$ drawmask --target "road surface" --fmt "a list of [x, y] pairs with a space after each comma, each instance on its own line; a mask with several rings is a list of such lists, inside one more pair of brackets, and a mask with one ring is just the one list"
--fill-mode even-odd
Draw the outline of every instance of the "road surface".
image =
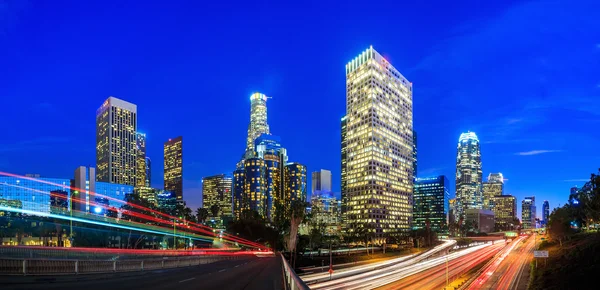
[[441, 264], [414, 274], [408, 277], [393, 283], [388, 284], [376, 289], [443, 289], [446, 284], [446, 268], [448, 271], [448, 281], [451, 282], [455, 279], [463, 275], [490, 259], [504, 247], [505, 243], [499, 243], [486, 247], [468, 254], [451, 260], [448, 259], [447, 268], [445, 262]]
[[74, 281], [68, 281], [73, 277], [58, 277], [54, 282], [32, 281], [43, 277], [21, 277], [17, 276], [7, 277], [0, 277], [1, 289], [62, 290], [117, 290], [121, 289], [132, 290], [136, 289], [153, 290], [173, 290], [212, 289], [221, 290], [236, 289], [259, 290], [276, 290], [283, 289], [281, 257], [249, 257], [235, 260], [222, 261], [198, 266], [175, 269], [130, 273], [126, 276], [115, 275], [96, 274], [96, 277], [85, 275], [77, 277], [84, 280]]

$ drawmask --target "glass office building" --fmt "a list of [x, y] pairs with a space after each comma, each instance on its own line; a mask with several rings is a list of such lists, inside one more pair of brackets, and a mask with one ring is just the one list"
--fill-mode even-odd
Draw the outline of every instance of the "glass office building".
[[504, 183], [503, 185], [504, 179], [502, 173], [490, 173], [488, 176], [487, 181], [483, 183], [483, 209], [493, 210], [493, 197], [504, 195]]
[[467, 132], [460, 135], [457, 148], [456, 169], [456, 216], [459, 218], [464, 218], [466, 209], [482, 209], [483, 205], [482, 186], [482, 169], [480, 147], [480, 143], [477, 136], [474, 132]]
[[[412, 84], [381, 55], [371, 47], [346, 64], [346, 115], [342, 122], [342, 150], [343, 159], [342, 168], [344, 175], [342, 183], [342, 199], [344, 203], [344, 213], [346, 222], [357, 227], [366, 227], [375, 237], [376, 243], [380, 243], [388, 236], [398, 233], [409, 234], [412, 220], [413, 170], [413, 127]], [[349, 228], [350, 233], [355, 229]]]
[[182, 150], [182, 136], [179, 136], [164, 143], [164, 190], [174, 192], [179, 202], [183, 201], [183, 181], [182, 177], [183, 173]]
[[521, 221], [522, 225], [522, 229], [535, 229], [536, 225], [536, 214], [535, 197], [525, 197], [522, 201], [522, 217]]
[[232, 216], [232, 177], [225, 174], [221, 174], [213, 176], [205, 177], [202, 180], [202, 196], [203, 208], [207, 209], [212, 216], [212, 212], [211, 208], [216, 205], [219, 209], [218, 215], [213, 218], [219, 218], [224, 216], [228, 217]]
[[429, 178], [416, 178], [414, 186], [413, 207], [413, 229], [425, 229], [429, 227], [431, 230], [440, 234], [448, 234], [449, 201], [450, 197], [448, 187], [449, 182], [445, 175], [440, 176]]

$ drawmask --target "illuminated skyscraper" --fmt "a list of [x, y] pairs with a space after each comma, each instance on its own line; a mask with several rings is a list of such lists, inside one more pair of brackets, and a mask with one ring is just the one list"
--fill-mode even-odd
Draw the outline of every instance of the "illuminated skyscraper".
[[449, 193], [448, 186], [449, 182], [445, 175], [431, 178], [416, 178], [414, 186], [413, 207], [413, 229], [425, 229], [428, 227], [434, 232], [441, 234], [448, 234], [449, 197]]
[[146, 134], [137, 132], [136, 135], [136, 146], [137, 150], [136, 169], [136, 183], [135, 187], [137, 188], [146, 187], [146, 167], [147, 169], [146, 162]]
[[233, 193], [233, 213], [236, 219], [241, 219], [243, 211], [249, 210], [249, 202], [245, 193], [245, 168], [237, 168], [233, 173], [232, 187]]
[[311, 195], [316, 193], [317, 191], [330, 192], [332, 187], [331, 186], [331, 171], [322, 169], [319, 171], [312, 172], [312, 177], [311, 184], [312, 188]]
[[205, 177], [202, 180], [202, 186], [203, 208], [207, 209], [212, 216], [212, 207], [216, 205], [219, 209], [218, 214], [213, 218], [232, 217], [232, 177], [224, 174]]
[[412, 84], [406, 79], [383, 57], [376, 51], [371, 46], [346, 65], [346, 114], [345, 118], [346, 131], [342, 151], [345, 144], [345, 181], [342, 197], [344, 203], [344, 215], [350, 232], [354, 231], [353, 227], [367, 227], [370, 232], [374, 234], [376, 240], [381, 241], [384, 237], [394, 233], [409, 233], [412, 216], [413, 172], [413, 133]]
[[522, 202], [522, 217], [521, 221], [523, 230], [524, 229], [534, 229], [536, 226], [536, 214], [535, 197], [525, 197], [523, 201]]
[[136, 176], [137, 146], [136, 141], [137, 119], [137, 105], [112, 97], [109, 97], [96, 112], [96, 170], [97, 181], [131, 185], [136, 186]]
[[456, 169], [456, 206], [458, 218], [464, 218], [465, 209], [482, 209], [483, 205], [482, 188], [482, 171], [480, 145], [478, 138], [474, 132], [469, 132], [460, 134], [457, 150]]
[[183, 202], [183, 186], [182, 171], [183, 167], [182, 156], [182, 136], [176, 137], [178, 138], [170, 139], [164, 143], [164, 189], [167, 191], [172, 191], [175, 195], [178, 202]]
[[145, 158], [145, 187], [150, 187], [151, 185], [151, 160], [147, 155]]
[[251, 106], [250, 123], [248, 127], [248, 131], [246, 153], [246, 158], [250, 158], [255, 150], [254, 145], [255, 147], [254, 140], [262, 134], [270, 134], [269, 130], [269, 126], [267, 122], [267, 108], [266, 104], [268, 97], [265, 95], [257, 92], [257, 93], [252, 94], [250, 98], [251, 102]]
[[417, 135], [416, 131], [413, 130], [413, 178], [415, 178], [416, 180], [417, 174]]
[[346, 138], [347, 134], [347, 124], [346, 120], [347, 120], [346, 116], [341, 118], [341, 219], [343, 224], [346, 225], [347, 221], [345, 213], [346, 211], [346, 205], [348, 204], [349, 198], [348, 194], [346, 194], [347, 190], [347, 142]]
[[492, 210], [494, 214], [495, 218], [495, 227], [497, 231], [513, 230], [518, 224], [515, 220], [517, 215], [517, 205], [516, 198], [511, 195], [499, 195], [491, 197]]
[[285, 183], [286, 187], [285, 194], [285, 198], [288, 200], [298, 200], [306, 202], [307, 200], [307, 170], [306, 166], [296, 162], [285, 164]]
[[543, 203], [542, 210], [542, 219], [543, 217], [542, 223], [545, 228], [548, 224], [550, 211], [549, 208], [549, 203], [546, 199]]
[[493, 206], [492, 198], [496, 196], [504, 195], [504, 189], [503, 185], [504, 179], [502, 173], [490, 173], [488, 177], [486, 182], [483, 182], [483, 209], [487, 209], [492, 210]]

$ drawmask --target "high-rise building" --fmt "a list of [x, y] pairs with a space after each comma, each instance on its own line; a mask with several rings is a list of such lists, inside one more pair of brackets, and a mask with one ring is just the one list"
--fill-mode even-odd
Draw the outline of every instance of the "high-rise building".
[[341, 118], [341, 204], [342, 206], [341, 211], [342, 223], [347, 225], [346, 215], [344, 214], [347, 210], [346, 209], [346, 205], [348, 204], [349, 198], [348, 194], [346, 194], [347, 190], [347, 142], [346, 137], [347, 135], [346, 116]]
[[346, 221], [350, 226], [349, 231], [353, 232], [355, 227], [366, 227], [374, 236], [377, 242], [394, 233], [406, 233], [410, 231], [412, 215], [413, 173], [413, 137], [412, 84], [405, 78], [383, 57], [376, 51], [371, 46], [346, 65], [346, 85], [345, 148], [345, 182], [341, 197], [345, 201], [344, 212]]
[[495, 220], [495, 227], [497, 231], [501, 231], [512, 230], [519, 224], [515, 222], [517, 215], [517, 202], [515, 197], [511, 195], [501, 195], [497, 196], [493, 196], [491, 199], [491, 204], [493, 204], [492, 212], [494, 212]]
[[416, 178], [414, 186], [413, 207], [413, 229], [424, 229], [428, 228], [434, 232], [441, 234], [448, 234], [449, 199], [448, 180], [445, 175], [440, 176], [431, 178]]
[[311, 185], [312, 189], [311, 191], [311, 195], [316, 193], [318, 191], [331, 192], [332, 188], [331, 183], [331, 171], [322, 169], [319, 171], [312, 172], [312, 176]]
[[[202, 196], [203, 208], [207, 209], [213, 218], [230, 217], [232, 216], [232, 177], [225, 174], [213, 175], [215, 176], [204, 177], [202, 180]], [[218, 211], [216, 216], [212, 216], [213, 206], [218, 206]]]
[[417, 135], [416, 131], [413, 130], [413, 178], [416, 178], [417, 174]]
[[535, 228], [536, 222], [535, 223], [536, 218], [536, 214], [535, 197], [525, 197], [522, 202], [522, 221], [521, 219], [523, 229], [530, 229]]
[[134, 190], [135, 193], [138, 194], [139, 198], [148, 203], [149, 205], [158, 206], [157, 195], [160, 191], [161, 190], [149, 187], [143, 186], [145, 187], [136, 187]]
[[488, 233], [494, 231], [495, 223], [495, 219], [494, 214], [491, 210], [477, 209], [470, 208], [465, 210], [465, 221], [469, 222], [469, 221], [473, 222], [479, 232]]
[[245, 168], [237, 168], [233, 173], [232, 185], [233, 197], [233, 211], [235, 219], [241, 219], [243, 211], [249, 210], [249, 202], [248, 197], [245, 193]]
[[[71, 189], [72, 196], [82, 202], [76, 202], [72, 205], [72, 209], [84, 212], [90, 212], [90, 202], [95, 204], [96, 196], [96, 181], [94, 177], [96, 177], [95, 168], [91, 167], [79, 166], [81, 167], [76, 168], [72, 186], [77, 189]], [[85, 203], [82, 201], [85, 200]]]
[[285, 198], [291, 200], [298, 200], [306, 202], [307, 200], [307, 170], [306, 166], [296, 162], [292, 162], [285, 165]]
[[136, 174], [137, 148], [136, 141], [137, 119], [137, 105], [112, 97], [109, 97], [96, 112], [96, 153], [97, 181], [129, 185], [136, 186]]
[[151, 160], [147, 155], [145, 158], [145, 187], [150, 187], [151, 185]]
[[142, 133], [136, 132], [136, 146], [137, 150], [136, 169], [136, 182], [135, 187], [144, 187], [148, 186], [146, 183], [147, 179], [146, 174], [147, 165], [146, 164], [146, 134]]
[[493, 210], [493, 206], [492, 199], [493, 197], [500, 196], [504, 194], [504, 183], [503, 185], [504, 179], [502, 173], [490, 173], [486, 182], [483, 182], [483, 208], [486, 209]]
[[164, 189], [167, 191], [171, 191], [176, 195], [178, 203], [183, 201], [183, 181], [182, 176], [183, 172], [182, 151], [182, 136], [179, 136], [164, 143]]
[[311, 195], [311, 212], [313, 217], [313, 221], [318, 227], [325, 226], [325, 235], [333, 235], [339, 233], [341, 229], [340, 224], [340, 209], [341, 203], [331, 191], [319, 191], [315, 194]]
[[248, 131], [246, 151], [246, 158], [250, 158], [254, 152], [255, 140], [258, 137], [262, 134], [270, 134], [269, 127], [267, 120], [267, 108], [266, 103], [268, 98], [266, 95], [256, 92], [250, 96], [251, 104], [250, 123], [248, 127]]
[[156, 196], [157, 200], [158, 207], [160, 211], [170, 214], [174, 214], [175, 212], [178, 201], [175, 193], [168, 191], [163, 190], [158, 192]]
[[549, 203], [546, 199], [543, 203], [542, 210], [542, 224], [545, 228], [548, 225], [549, 217], [550, 214]]
[[457, 217], [464, 218], [465, 209], [482, 209], [483, 205], [482, 190], [482, 171], [480, 145], [478, 138], [474, 132], [467, 132], [460, 135], [457, 149], [456, 170], [456, 201]]

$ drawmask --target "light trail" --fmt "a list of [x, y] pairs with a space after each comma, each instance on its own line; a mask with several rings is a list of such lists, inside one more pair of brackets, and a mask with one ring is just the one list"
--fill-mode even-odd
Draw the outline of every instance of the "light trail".
[[[356, 275], [379, 269], [383, 269], [392, 266], [400, 267], [405, 265], [409, 265], [426, 258], [446, 248], [453, 246], [457, 242], [454, 240], [444, 240], [442, 245], [439, 245], [419, 255], [412, 255], [370, 264], [352, 267], [336, 271], [331, 276], [331, 280], [338, 279], [351, 276], [356, 278]], [[304, 282], [308, 284], [313, 283], [317, 283], [323, 281], [329, 281], [330, 277], [329, 273], [317, 273], [315, 274], [306, 275], [301, 277]]]
[[[82, 189], [74, 187], [34, 178], [0, 171], [0, 175], [4, 175], [38, 182], [81, 192], [89, 192], [94, 195], [123, 204], [126, 204], [135, 208], [150, 212], [169, 218], [168, 222], [170, 225], [172, 220], [176, 220], [193, 225], [200, 231], [206, 231], [211, 233], [215, 238], [219, 238], [217, 234], [213, 232], [213, 229], [204, 225], [187, 221], [179, 217], [173, 216], [145, 207], [108, 196]], [[246, 240], [226, 233], [222, 233], [221, 238], [230, 241], [264, 250], [272, 250], [261, 244]], [[11, 186], [11, 185], [4, 183], [3, 185]], [[43, 192], [45, 194], [49, 193]]]
[[510, 246], [507, 247], [501, 251], [499, 256], [487, 267], [482, 272], [469, 286], [467, 289], [481, 289], [486, 282], [490, 279], [507, 257], [523, 239], [523, 237], [519, 237], [512, 242]]

